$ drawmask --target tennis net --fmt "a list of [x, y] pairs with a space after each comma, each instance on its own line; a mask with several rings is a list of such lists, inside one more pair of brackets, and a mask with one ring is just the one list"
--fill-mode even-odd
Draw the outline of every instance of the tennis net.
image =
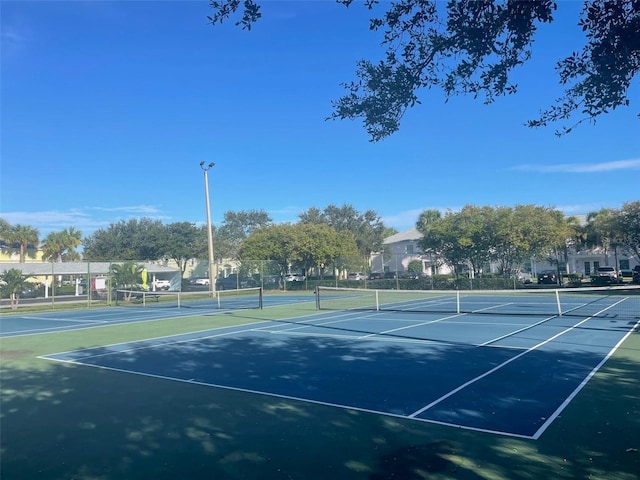
[[569, 316], [640, 319], [640, 287], [593, 287], [544, 290], [471, 290], [467, 291], [431, 290], [383, 290], [331, 287], [316, 287], [316, 306], [318, 310], [364, 310], [467, 314]]
[[117, 306], [155, 308], [159, 307], [170, 308], [189, 308], [222, 309], [234, 310], [239, 309], [261, 309], [263, 304], [262, 287], [253, 287], [244, 289], [216, 291], [213, 297], [210, 291], [201, 292], [159, 291], [154, 292], [148, 291], [115, 290], [115, 302]]

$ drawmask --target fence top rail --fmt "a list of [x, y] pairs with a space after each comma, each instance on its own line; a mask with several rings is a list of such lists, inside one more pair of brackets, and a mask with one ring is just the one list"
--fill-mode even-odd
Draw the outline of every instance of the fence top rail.
[[[0, 262], [0, 273], [13, 269], [21, 270], [24, 275], [36, 275], [40, 276], [47, 275], [105, 275], [110, 272], [112, 265], [123, 263], [121, 262], [60, 262], [56, 263], [46, 262]], [[174, 273], [179, 272], [179, 269], [153, 263], [141, 262], [136, 263], [143, 267], [150, 273]]]

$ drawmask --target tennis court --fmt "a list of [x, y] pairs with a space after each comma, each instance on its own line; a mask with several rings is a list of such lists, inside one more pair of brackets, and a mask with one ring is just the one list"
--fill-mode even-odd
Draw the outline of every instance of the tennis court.
[[[319, 312], [309, 316], [258, 321], [254, 323], [47, 355], [42, 358], [127, 373], [322, 404], [396, 417], [524, 438], [537, 439], [639, 323], [640, 296], [623, 292], [590, 294], [584, 298], [576, 291], [567, 302], [554, 295], [550, 301], [531, 296], [524, 300], [495, 293], [463, 303], [458, 293], [444, 297], [441, 292], [415, 293], [383, 294], [403, 296], [383, 299], [380, 292], [328, 290], [315, 298]], [[271, 302], [265, 295], [265, 306], [288, 300], [285, 296]], [[135, 309], [156, 314], [160, 308]]]
[[240, 309], [261, 308], [262, 303], [266, 306], [281, 306], [313, 301], [312, 295], [273, 295], [263, 298], [260, 289], [253, 288], [239, 291], [218, 292], [219, 297], [212, 299], [207, 292], [194, 294], [184, 293], [151, 292], [141, 296], [126, 302], [120, 298], [114, 303], [116, 307], [99, 307], [70, 310], [63, 309], [24, 313], [14, 313], [0, 316], [0, 338], [4, 337], [28, 335], [92, 328], [106, 327], [121, 324], [137, 323], [179, 317], [196, 317], [204, 315], [222, 314]]

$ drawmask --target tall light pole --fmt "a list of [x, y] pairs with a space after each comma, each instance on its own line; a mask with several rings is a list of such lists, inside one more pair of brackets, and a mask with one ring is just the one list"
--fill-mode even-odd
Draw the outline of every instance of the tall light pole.
[[215, 266], [213, 244], [213, 237], [211, 221], [208, 176], [208, 170], [216, 164], [212, 162], [205, 166], [204, 160], [199, 164], [204, 173], [204, 179], [206, 203], [207, 229], [209, 265], [209, 289], [213, 297], [215, 293], [215, 285], [217, 274], [215, 270]]

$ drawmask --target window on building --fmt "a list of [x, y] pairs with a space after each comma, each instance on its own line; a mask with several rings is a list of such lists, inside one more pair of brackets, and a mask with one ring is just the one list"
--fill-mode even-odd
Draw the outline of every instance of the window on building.
[[414, 252], [414, 245], [410, 244], [408, 245], [406, 245], [406, 254], [413, 254]]
[[600, 265], [599, 266], [599, 261], [594, 261], [593, 263], [593, 267], [594, 271], [598, 272], [597, 271], [598, 269]]
[[629, 260], [627, 259], [623, 259], [619, 261], [619, 269], [622, 270], [628, 270], [630, 269], [629, 264]]
[[584, 272], [585, 276], [590, 276], [591, 272], [590, 266], [590, 262], [586, 261], [584, 263]]

